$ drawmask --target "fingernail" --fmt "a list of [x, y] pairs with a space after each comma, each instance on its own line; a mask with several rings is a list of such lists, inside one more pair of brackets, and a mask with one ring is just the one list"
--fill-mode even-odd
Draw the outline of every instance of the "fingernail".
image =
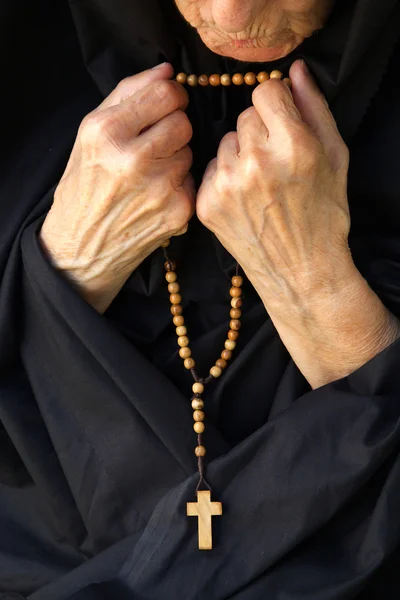
[[304, 59], [302, 59], [302, 67], [304, 71], [307, 75], [310, 75], [310, 72], [308, 67]]
[[308, 79], [314, 86], [318, 88], [318, 86], [315, 78], [313, 74], [312, 74], [303, 58], [302, 61], [302, 65], [304, 73]]
[[152, 70], [158, 69], [162, 67], [168, 63], [164, 62], [160, 64], [153, 67], [152, 66]]

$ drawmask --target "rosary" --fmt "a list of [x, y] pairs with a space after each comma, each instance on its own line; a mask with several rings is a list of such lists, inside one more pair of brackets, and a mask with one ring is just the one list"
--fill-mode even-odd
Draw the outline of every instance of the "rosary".
[[[205, 430], [205, 417], [203, 396], [206, 385], [222, 375], [232, 357], [239, 335], [241, 324], [242, 291], [243, 277], [239, 274], [240, 266], [236, 262], [236, 274], [231, 278], [230, 298], [230, 315], [229, 330], [221, 355], [210, 369], [209, 374], [206, 378], [199, 377], [195, 368], [195, 364], [189, 344], [188, 333], [183, 314], [182, 299], [176, 271], [176, 263], [169, 258], [167, 250], [170, 244], [170, 239], [161, 245], [165, 260], [164, 266], [166, 272], [165, 277], [168, 284], [173, 322], [175, 326], [180, 356], [183, 360], [184, 367], [189, 370], [193, 378], [191, 405], [193, 410], [194, 430], [197, 435], [197, 445], [194, 450], [198, 463], [199, 481], [196, 488], [197, 502], [187, 502], [187, 516], [194, 516], [198, 518], [198, 546], [200, 550], [212, 550], [212, 516], [222, 515], [222, 502], [211, 501], [211, 488], [205, 479], [205, 461], [206, 449], [203, 443], [203, 434]], [[266, 81], [271, 78], [282, 79], [283, 75], [281, 71], [275, 70], [268, 74], [264, 71], [257, 74], [250, 72], [245, 74], [237, 73], [233, 75], [225, 74], [221, 75], [215, 74], [209, 76], [180, 73], [174, 79], [182, 85], [186, 84], [192, 87], [201, 86], [228, 86], [232, 83], [237, 86], [245, 84], [251, 86]], [[284, 83], [291, 88], [291, 78], [283, 78]], [[202, 484], [209, 489], [200, 490]]]

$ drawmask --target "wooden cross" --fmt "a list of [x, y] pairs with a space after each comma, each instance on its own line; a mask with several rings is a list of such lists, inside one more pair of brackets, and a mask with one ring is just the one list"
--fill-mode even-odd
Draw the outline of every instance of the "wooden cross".
[[212, 516], [222, 515], [222, 504], [219, 502], [211, 502], [211, 493], [208, 489], [201, 491], [197, 491], [197, 502], [187, 502], [187, 516], [193, 516], [198, 517], [198, 541], [200, 550], [208, 550], [212, 549]]

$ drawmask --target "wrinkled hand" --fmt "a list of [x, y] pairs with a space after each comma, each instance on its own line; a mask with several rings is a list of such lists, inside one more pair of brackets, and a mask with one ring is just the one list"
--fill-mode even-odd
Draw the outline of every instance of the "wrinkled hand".
[[229, 132], [221, 141], [217, 155], [208, 165], [197, 195], [197, 213], [199, 218], [215, 235], [240, 264], [263, 300], [267, 310], [288, 315], [288, 308], [301, 310], [302, 301], [335, 284], [335, 278], [352, 278], [355, 268], [348, 245], [350, 220], [346, 189], [349, 154], [324, 97], [299, 59], [291, 66], [292, 93], [283, 81], [269, 80], [259, 85], [254, 91], [252, 97], [254, 105], [239, 115], [236, 132]]
[[189, 172], [192, 164], [192, 152], [188, 145], [192, 135], [192, 128], [185, 111], [188, 101], [188, 93], [179, 83], [167, 80], [173, 72], [170, 64], [165, 64], [158, 69], [145, 71], [122, 80], [101, 105], [83, 119], [66, 169], [54, 195], [54, 201], [40, 232], [39, 239], [56, 268], [72, 282], [85, 300], [101, 313], [105, 311], [133, 271], [139, 266], [141, 262], [170, 237], [184, 232], [194, 211], [195, 189], [193, 178]]

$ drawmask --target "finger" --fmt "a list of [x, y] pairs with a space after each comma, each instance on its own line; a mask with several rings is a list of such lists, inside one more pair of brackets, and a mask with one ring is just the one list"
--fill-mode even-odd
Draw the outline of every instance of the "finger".
[[119, 142], [129, 141], [138, 136], [143, 129], [153, 125], [174, 111], [186, 109], [188, 104], [188, 94], [182, 85], [177, 82], [163, 79], [152, 83], [120, 103], [97, 113], [97, 119], [106, 121], [106, 126], [109, 133], [115, 136]]
[[268, 138], [269, 133], [258, 112], [253, 105], [241, 113], [238, 118], [237, 125], [237, 136], [240, 149], [239, 156], [242, 156], [250, 154], [256, 149], [265, 148]]
[[290, 132], [296, 127], [304, 123], [300, 113], [296, 106], [291, 92], [287, 85], [282, 81], [277, 79], [271, 79], [262, 83], [256, 87], [252, 94], [253, 103], [269, 133], [269, 138], [271, 142], [282, 139], [286, 132]]
[[309, 72], [305, 62], [301, 60], [297, 60], [292, 65], [290, 71], [290, 76], [292, 80], [292, 89], [294, 100], [304, 122], [308, 125], [318, 138], [322, 144], [327, 155], [334, 158], [341, 152], [344, 143], [337, 128], [335, 120], [329, 108], [327, 101]]
[[237, 167], [237, 163], [239, 159], [239, 155], [240, 149], [237, 132], [228, 132], [222, 139], [219, 145], [216, 159], [217, 157], [218, 168], [223, 168], [234, 169]]
[[192, 190], [190, 187], [190, 182], [186, 181], [189, 172], [193, 163], [193, 153], [189, 146], [186, 146], [165, 161], [164, 160], [162, 166], [160, 163], [160, 168], [162, 172], [170, 174], [169, 179], [174, 188], [183, 187], [185, 190], [190, 192], [190, 199], [192, 196]]
[[137, 92], [154, 82], [163, 79], [169, 79], [173, 74], [173, 66], [169, 63], [163, 63], [163, 64], [151, 69], [149, 69], [124, 79], [118, 83], [116, 87], [109, 95], [99, 106], [96, 110], [107, 108], [119, 104], [132, 96]]
[[175, 153], [188, 144], [192, 137], [193, 131], [191, 124], [187, 116], [181, 109], [166, 116], [152, 126], [144, 133], [142, 132], [139, 136], [135, 138], [134, 143], [139, 148], [141, 153], [151, 158], [167, 158], [174, 155]]

